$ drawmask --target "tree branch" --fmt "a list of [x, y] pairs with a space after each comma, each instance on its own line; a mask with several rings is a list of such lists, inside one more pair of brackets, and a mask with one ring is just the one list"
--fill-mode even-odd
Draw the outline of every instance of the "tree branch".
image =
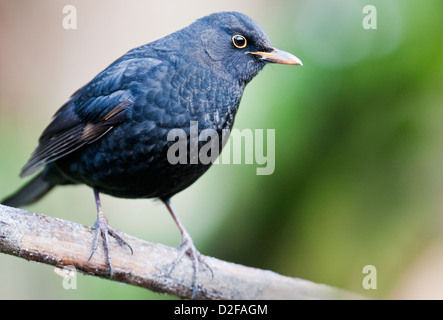
[[[69, 267], [86, 274], [110, 279], [103, 250], [97, 250], [92, 259], [88, 261], [94, 234], [93, 229], [73, 222], [31, 213], [18, 209], [0, 205], [0, 252], [62, 268]], [[243, 266], [204, 256], [205, 261], [210, 269], [202, 267], [199, 272], [199, 288], [195, 299], [252, 299], [256, 300], [267, 299], [333, 299], [362, 298], [346, 291], [300, 279], [282, 276], [273, 272]], [[170, 272], [178, 253], [177, 249], [158, 244], [150, 243], [121, 233], [135, 251], [132, 256], [127, 247], [119, 246], [116, 241], [111, 240], [110, 249], [114, 274], [112, 280], [130, 284], [161, 293], [166, 293], [183, 298], [190, 298], [192, 294], [192, 262], [187, 256]]]

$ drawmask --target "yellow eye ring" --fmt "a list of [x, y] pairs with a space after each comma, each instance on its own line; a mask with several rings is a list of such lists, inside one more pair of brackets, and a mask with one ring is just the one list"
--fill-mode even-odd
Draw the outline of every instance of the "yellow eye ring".
[[240, 35], [235, 35], [232, 37], [232, 41], [235, 47], [239, 49], [242, 49], [246, 47], [247, 45], [247, 41], [245, 37]]

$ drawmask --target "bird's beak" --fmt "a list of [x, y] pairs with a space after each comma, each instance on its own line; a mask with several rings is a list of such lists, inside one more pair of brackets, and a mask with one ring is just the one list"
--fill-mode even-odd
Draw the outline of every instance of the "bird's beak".
[[274, 49], [270, 52], [245, 52], [248, 54], [252, 54], [260, 56], [262, 60], [273, 63], [291, 65], [298, 65], [303, 66], [303, 64], [301, 60], [295, 56], [289, 53], [279, 49], [273, 48]]

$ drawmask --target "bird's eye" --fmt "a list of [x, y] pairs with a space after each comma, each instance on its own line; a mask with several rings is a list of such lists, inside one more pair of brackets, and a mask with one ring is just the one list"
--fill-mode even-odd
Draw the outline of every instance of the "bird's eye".
[[240, 35], [235, 35], [232, 37], [232, 41], [235, 47], [239, 49], [242, 49], [246, 47], [247, 45], [247, 41], [245, 37]]

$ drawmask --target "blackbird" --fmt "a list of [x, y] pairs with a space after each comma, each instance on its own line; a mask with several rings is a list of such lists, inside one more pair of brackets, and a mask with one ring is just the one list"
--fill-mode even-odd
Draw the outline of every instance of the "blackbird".
[[210, 128], [221, 134], [224, 129], [231, 129], [245, 87], [267, 63], [303, 65], [297, 57], [271, 46], [269, 38], [258, 24], [246, 15], [236, 12], [220, 12], [204, 17], [185, 28], [158, 40], [134, 49], [122, 56], [75, 93], [55, 114], [39, 139], [39, 144], [20, 174], [22, 178], [40, 171], [33, 179], [13, 195], [4, 200], [3, 204], [15, 207], [30, 204], [38, 200], [57, 185], [86, 184], [93, 189], [97, 207], [97, 218], [91, 258], [102, 236], [108, 269], [112, 278], [112, 263], [108, 249], [109, 235], [115, 238], [120, 245], [129, 245], [109, 224], [101, 208], [99, 192], [122, 198], [157, 198], [164, 202], [181, 233], [180, 255], [174, 265], [187, 253], [192, 260], [193, 270], [192, 296], [196, 294], [199, 263], [204, 263], [190, 236], [178, 218], [170, 204], [171, 197], [193, 184], [212, 165], [199, 162], [171, 164], [167, 156], [168, 150], [175, 141], [168, 141], [168, 133], [174, 129], [182, 129], [187, 135], [189, 149], [190, 121], [198, 122], [198, 132]]

